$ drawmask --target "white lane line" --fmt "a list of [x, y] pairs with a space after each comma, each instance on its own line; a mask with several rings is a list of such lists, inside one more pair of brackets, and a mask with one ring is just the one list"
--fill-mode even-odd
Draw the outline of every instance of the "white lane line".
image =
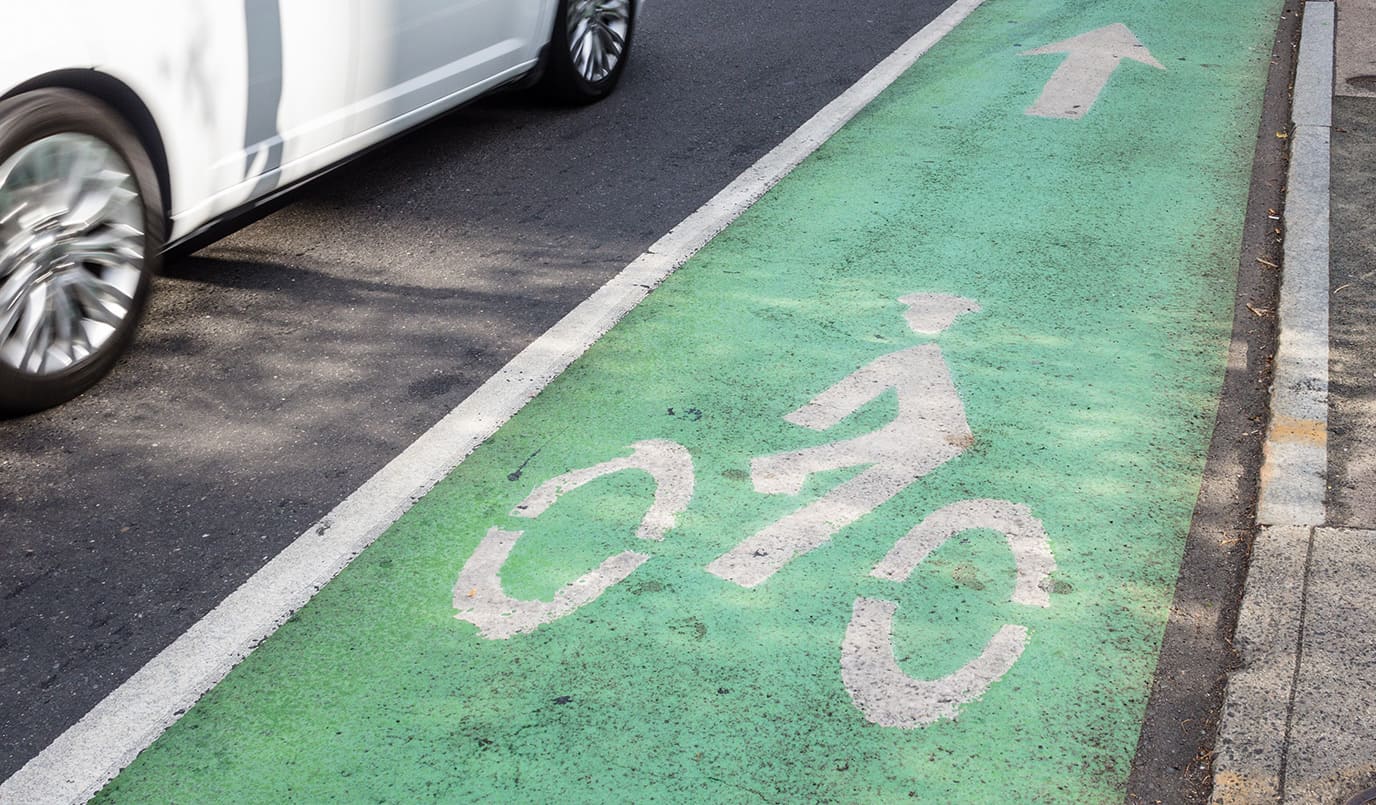
[[972, 12], [984, 0], [959, 0], [662, 238], [489, 379], [482, 386], [376, 474], [0, 786], [0, 802], [45, 803], [83, 801], [91, 797], [418, 500], [585, 351], [668, 276], [806, 158]]

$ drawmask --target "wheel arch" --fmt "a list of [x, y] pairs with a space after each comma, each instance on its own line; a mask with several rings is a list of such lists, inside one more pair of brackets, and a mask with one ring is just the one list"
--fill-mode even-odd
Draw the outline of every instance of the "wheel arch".
[[172, 206], [170, 169], [161, 133], [151, 112], [137, 93], [126, 84], [113, 76], [95, 69], [74, 68], [54, 71], [27, 80], [13, 87], [0, 98], [4, 100], [38, 89], [69, 89], [89, 95], [111, 107], [133, 130], [152, 162], [161, 193], [164, 222], [170, 222]]

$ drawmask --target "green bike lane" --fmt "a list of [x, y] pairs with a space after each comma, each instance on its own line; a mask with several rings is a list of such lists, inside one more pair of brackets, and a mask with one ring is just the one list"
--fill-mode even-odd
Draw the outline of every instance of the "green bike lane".
[[[101, 801], [756, 800], [1096, 801], [1122, 799], [1197, 492], [1224, 367], [1251, 155], [1278, 2], [985, 2], [882, 95], [661, 286], [395, 524], [99, 794]], [[1097, 31], [1122, 44], [1121, 24], [1150, 52], [1112, 59], [1107, 76], [1049, 87], [1071, 58], [1045, 46]], [[1059, 117], [1042, 107], [1097, 85], [1088, 102]]]

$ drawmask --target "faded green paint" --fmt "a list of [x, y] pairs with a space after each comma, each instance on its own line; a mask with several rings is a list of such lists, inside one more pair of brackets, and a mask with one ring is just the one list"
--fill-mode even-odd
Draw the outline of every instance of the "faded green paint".
[[[403, 518], [102, 793], [107, 801], [460, 800], [769, 800], [1098, 801], [1122, 796], [1177, 572], [1222, 377], [1252, 144], [1277, 2], [988, 2], [894, 86], [680, 271]], [[892, 393], [824, 434], [792, 426], [781, 417], [874, 358], [917, 343], [895, 298], [918, 291], [958, 294], [981, 303], [938, 338], [977, 440], [971, 448], [753, 590], [710, 576], [703, 567], [745, 538], [856, 473], [849, 469], [811, 478], [800, 498], [755, 494], [749, 479], [750, 458], [873, 431], [895, 415]], [[844, 691], [839, 646], [857, 595], [897, 601], [896, 653], [907, 674], [940, 677], [975, 656], [1002, 623], [1027, 625], [1030, 644], [1009, 673], [954, 720], [911, 731], [869, 725]], [[451, 586], [489, 526], [526, 531], [502, 574], [509, 595], [544, 598], [615, 553], [635, 549], [653, 558], [593, 603], [530, 634], [488, 641], [454, 616]], [[1008, 604], [1014, 569], [1007, 547], [990, 532], [968, 532], [935, 551], [903, 585], [869, 578], [870, 568], [927, 512], [966, 498], [999, 498], [1027, 504], [1049, 532], [1058, 567], [1049, 609]], [[641, 439], [673, 439], [693, 453], [697, 487], [692, 503], [662, 544], [632, 536], [653, 487], [645, 473], [620, 473], [568, 494], [536, 521], [509, 517], [510, 509], [544, 479], [622, 455]], [[1113, 22], [1125, 22], [1167, 69], [1124, 63], [1084, 120], [1050, 120], [1023, 115], [1060, 58], [1017, 54]]]

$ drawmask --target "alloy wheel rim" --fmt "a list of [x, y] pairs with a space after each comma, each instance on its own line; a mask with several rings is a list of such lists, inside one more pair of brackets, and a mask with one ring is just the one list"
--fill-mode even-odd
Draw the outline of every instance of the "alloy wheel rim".
[[630, 27], [630, 0], [572, 0], [568, 6], [567, 26], [571, 59], [575, 68], [585, 81], [595, 83], [604, 80], [616, 69], [624, 54]]
[[69, 132], [48, 136], [26, 145], [0, 165], [0, 364], [30, 375], [48, 377], [89, 361], [129, 321], [144, 270], [143, 205], [129, 166], [107, 143], [90, 135]]

